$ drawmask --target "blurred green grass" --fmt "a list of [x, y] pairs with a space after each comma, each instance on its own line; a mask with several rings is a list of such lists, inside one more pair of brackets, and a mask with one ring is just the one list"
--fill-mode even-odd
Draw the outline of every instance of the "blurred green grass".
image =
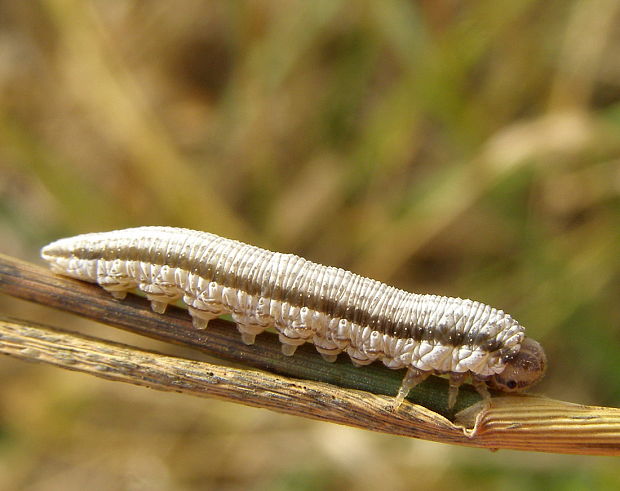
[[[539, 390], [553, 397], [597, 404], [620, 405], [620, 263], [617, 244], [620, 237], [620, 4], [615, 0], [524, 2], [506, 0], [465, 3], [450, 1], [187, 2], [178, 7], [164, 1], [128, 2], [45, 0], [35, 3], [0, 1], [0, 251], [36, 261], [40, 245], [64, 235], [147, 224], [166, 224], [201, 229], [350, 269], [409, 290], [475, 298], [512, 312], [547, 349], [551, 368]], [[620, 484], [620, 475], [613, 461], [509, 454], [519, 472], [506, 465], [506, 453], [480, 456], [481, 452], [365, 434], [208, 401], [197, 401], [94, 381], [2, 359], [0, 366], [0, 489], [52, 489], [158, 487], [162, 489], [243, 488], [274, 489], [372, 487], [386, 481], [391, 489], [406, 489], [416, 483], [431, 489], [478, 487], [478, 479], [489, 479], [488, 489], [533, 487], [614, 489]], [[3, 312], [50, 319], [49, 313], [0, 297]], [[186, 421], [168, 421], [170, 413]], [[54, 314], [56, 322], [72, 322]]]

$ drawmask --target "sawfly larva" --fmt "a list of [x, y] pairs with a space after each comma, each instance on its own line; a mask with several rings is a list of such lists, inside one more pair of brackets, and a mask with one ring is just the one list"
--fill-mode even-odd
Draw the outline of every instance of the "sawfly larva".
[[100, 285], [118, 299], [124, 298], [127, 292], [136, 288], [145, 293], [154, 311], [163, 314], [167, 305], [181, 299], [187, 306], [196, 328], [205, 329], [210, 319], [230, 312], [245, 343], [252, 344], [256, 335], [272, 326], [278, 331], [283, 353], [292, 356], [299, 345], [310, 341], [327, 361], [332, 362], [345, 350], [357, 367], [380, 360], [391, 369], [408, 368], [395, 401], [397, 408], [412, 388], [432, 374], [448, 375], [449, 379], [449, 407], [455, 404], [459, 387], [468, 375], [479, 392], [488, 398], [487, 386], [508, 392], [522, 390], [536, 383], [543, 375], [547, 359], [539, 343], [525, 336], [524, 328], [508, 314], [477, 301], [441, 296], [410, 293], [338, 268], [320, 265], [291, 254], [276, 253], [208, 233], [168, 227], [140, 227], [110, 232], [86, 234], [53, 242], [42, 249], [42, 255], [55, 272]]

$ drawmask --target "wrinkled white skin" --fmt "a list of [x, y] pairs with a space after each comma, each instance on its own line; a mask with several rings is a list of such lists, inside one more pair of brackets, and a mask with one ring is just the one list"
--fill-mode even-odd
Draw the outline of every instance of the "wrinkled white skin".
[[[230, 312], [246, 344], [252, 344], [256, 335], [270, 327], [277, 328], [284, 355], [292, 356], [299, 345], [310, 341], [327, 361], [333, 362], [341, 351], [346, 351], [355, 365], [360, 366], [379, 360], [392, 369], [409, 368], [394, 404], [399, 406], [410, 389], [432, 374], [447, 374], [450, 378], [449, 406], [454, 405], [459, 385], [470, 375], [480, 393], [488, 397], [485, 380], [491, 387], [506, 391], [522, 390], [536, 382], [543, 375], [546, 360], [539, 344], [525, 337], [523, 327], [505, 313], [475, 301], [440, 296], [411, 294], [340, 269], [318, 265], [292, 255], [274, 253], [209, 234], [165, 227], [143, 227], [113, 232], [85, 235], [57, 241], [43, 248], [42, 256], [56, 272], [99, 284], [118, 299], [136, 287], [147, 295], [155, 312], [164, 313], [167, 305], [181, 299], [187, 306], [197, 328], [206, 328], [209, 320]], [[330, 293], [340, 299], [346, 297], [352, 305], [361, 305], [376, 315], [394, 318], [405, 318], [413, 324], [431, 326], [444, 333], [453, 330], [464, 334], [465, 343], [446, 345], [436, 338], [418, 341], [393, 335], [312, 309], [220, 284], [186, 269], [155, 263], [147, 257], [136, 260], [110, 259], [110, 253], [130, 247], [142, 247], [152, 255], [154, 250], [162, 257], [184, 253], [194, 261], [205, 261], [205, 254], [191, 257], [191, 251], [205, 249], [204, 243], [212, 243], [212, 262], [219, 267], [224, 265], [250, 277], [262, 277], [270, 292], [276, 284], [283, 288], [310, 282], [319, 285], [313, 294], [329, 297]], [[490, 352], [477, 345], [474, 338], [482, 333], [496, 342], [504, 349]], [[86, 259], [83, 252], [106, 249], [108, 259]], [[233, 258], [240, 258], [244, 260], [232, 264]], [[256, 273], [258, 266], [266, 273]]]

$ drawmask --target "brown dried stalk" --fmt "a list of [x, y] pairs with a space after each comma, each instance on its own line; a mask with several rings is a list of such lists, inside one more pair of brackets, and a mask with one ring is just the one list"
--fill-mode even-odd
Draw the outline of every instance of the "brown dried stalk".
[[[233, 368], [168, 356], [27, 322], [0, 318], [0, 352], [26, 360], [46, 363], [111, 379], [164, 390], [223, 399], [291, 414], [383, 432], [443, 442], [496, 449], [503, 448], [549, 452], [620, 456], [620, 409], [576, 405], [535, 396], [495, 397], [488, 401], [479, 402], [459, 412], [452, 423], [447, 417], [445, 381], [437, 379], [413, 391], [412, 398], [426, 406], [405, 403], [396, 412], [392, 408], [393, 398], [400, 381], [401, 373], [378, 367], [354, 368], [346, 361], [334, 365], [325, 363], [310, 347], [291, 358], [281, 355], [276, 337], [267, 335], [258, 336], [256, 345], [248, 347], [241, 343], [232, 323], [218, 320], [205, 333], [192, 329], [188, 314], [179, 308], [164, 316], [152, 313], [143, 299], [134, 296], [122, 302], [114, 300], [95, 286], [54, 275], [44, 269], [0, 255], [0, 292], [62, 309], [137, 333], [194, 347], [218, 356], [280, 373], [286, 376], [255, 370]], [[459, 401], [461, 408], [478, 400], [473, 392], [465, 390]]]

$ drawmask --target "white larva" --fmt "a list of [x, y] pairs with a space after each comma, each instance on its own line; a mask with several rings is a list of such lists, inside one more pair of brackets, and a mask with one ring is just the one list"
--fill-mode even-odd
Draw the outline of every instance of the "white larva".
[[432, 374], [447, 374], [450, 379], [449, 405], [453, 406], [463, 379], [469, 375], [480, 393], [488, 397], [487, 386], [505, 391], [523, 390], [537, 382], [543, 375], [546, 365], [545, 353], [539, 343], [525, 336], [523, 327], [509, 315], [482, 303], [465, 299], [409, 293], [338, 268], [323, 266], [290, 254], [276, 253], [207, 233], [168, 227], [142, 227], [109, 232], [86, 234], [53, 242], [42, 249], [42, 255], [55, 272], [98, 284], [120, 300], [135, 287], [145, 293], [155, 311], [163, 314], [167, 305], [182, 298], [197, 328], [206, 328], [209, 320], [230, 312], [245, 343], [252, 344], [256, 335], [272, 326], [278, 331], [283, 353], [290, 356], [302, 343], [311, 342], [327, 361], [332, 362], [345, 350], [357, 367], [380, 360], [391, 369], [408, 368], [395, 402], [397, 407], [413, 387]]

